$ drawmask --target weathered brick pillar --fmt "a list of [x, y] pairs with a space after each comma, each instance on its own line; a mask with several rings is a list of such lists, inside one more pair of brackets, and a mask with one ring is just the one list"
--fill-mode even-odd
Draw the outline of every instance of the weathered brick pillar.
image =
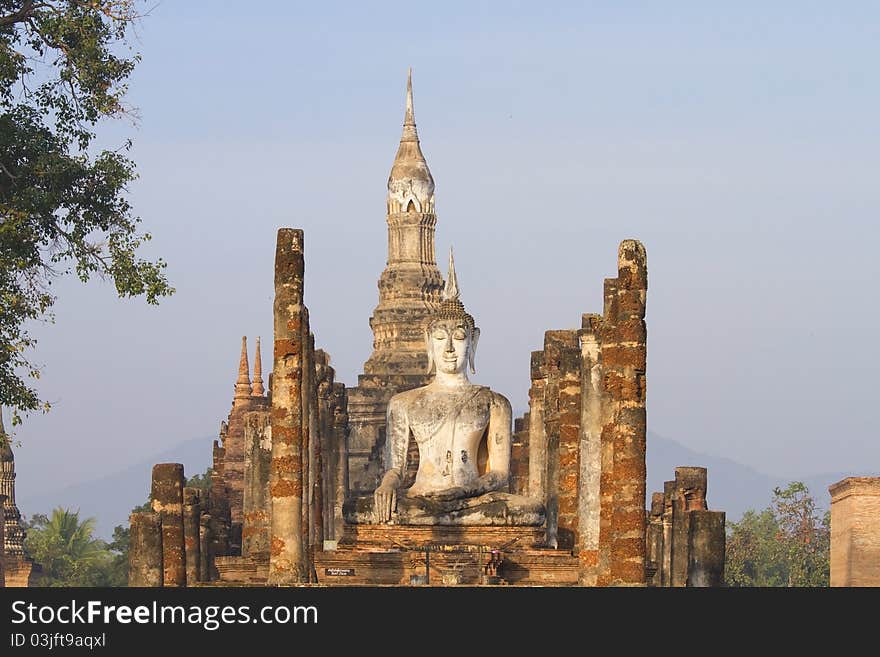
[[606, 283], [606, 307], [603, 324], [602, 360], [606, 379], [606, 387], [614, 414], [611, 439], [614, 453], [614, 496], [611, 583], [618, 585], [645, 585], [646, 422], [645, 385], [647, 333], [644, 320], [646, 307], [647, 273], [645, 248], [636, 240], [624, 240], [618, 250], [618, 278]]
[[662, 524], [662, 543], [660, 565], [660, 586], [665, 587], [671, 586], [672, 576], [673, 514], [673, 500], [675, 493], [675, 481], [665, 481], [663, 495], [663, 512], [661, 520]]
[[[229, 534], [231, 522], [231, 517], [225, 481], [225, 450], [218, 441], [214, 441], [213, 448], [213, 459], [211, 475], [211, 487], [208, 499], [207, 509], [210, 519], [209, 533], [210, 549], [208, 553], [209, 582], [219, 579], [219, 574], [214, 564], [214, 556], [229, 556]], [[224, 421], [221, 425], [221, 441], [226, 433], [226, 424]]]
[[200, 564], [201, 560], [200, 525], [201, 506], [200, 499], [200, 489], [193, 487], [184, 487], [183, 492], [183, 520], [185, 547], [186, 573], [187, 584], [191, 585], [200, 581]]
[[618, 482], [615, 473], [615, 438], [619, 396], [613, 395], [613, 384], [619, 379], [618, 364], [613, 358], [606, 368], [605, 361], [605, 348], [616, 346], [617, 336], [613, 329], [617, 319], [618, 287], [618, 279], [605, 279], [603, 287], [603, 308], [602, 321], [597, 323], [601, 355], [603, 383], [602, 414], [602, 426], [600, 438], [601, 466], [599, 503], [600, 507], [600, 529], [597, 580], [598, 586], [611, 586], [614, 582], [614, 574], [612, 566], [617, 557], [615, 553], [615, 542], [617, 534], [615, 526], [615, 513], [618, 490]]
[[725, 533], [725, 513], [720, 511], [694, 510], [689, 512], [688, 564], [687, 587], [723, 587], [724, 579], [725, 549], [726, 538]]
[[336, 459], [337, 455], [333, 444], [332, 405], [333, 381], [335, 374], [333, 368], [329, 366], [330, 359], [328, 354], [322, 350], [316, 350], [315, 355], [316, 369], [319, 448], [321, 455], [321, 468], [322, 490], [327, 492], [322, 497], [323, 534], [325, 539], [333, 540], [335, 535], [334, 526], [334, 514], [336, 467]]
[[548, 331], [545, 335], [545, 359], [553, 381], [548, 390], [552, 389], [556, 396], [554, 406], [556, 410], [552, 415], [552, 433], [548, 430], [551, 443], [555, 442], [555, 451], [551, 448], [548, 453], [548, 460], [552, 456], [548, 481], [557, 492], [556, 506], [557, 512], [557, 548], [577, 551], [579, 544], [578, 533], [578, 509], [581, 406], [581, 385], [580, 350], [577, 330], [560, 331]]
[[162, 526], [160, 514], [152, 512], [137, 512], [130, 515], [130, 538], [128, 587], [163, 587], [163, 559]]
[[186, 565], [183, 512], [184, 465], [177, 463], [166, 463], [153, 465], [151, 498], [153, 511], [160, 514], [162, 527], [163, 572], [163, 586], [186, 586]]
[[662, 520], [664, 508], [664, 497], [662, 493], [653, 493], [648, 518], [646, 541], [646, 569], [649, 586], [661, 586], [661, 565], [662, 561], [663, 525]]
[[529, 482], [528, 486], [529, 496], [539, 500], [546, 506], [547, 498], [547, 437], [545, 431], [544, 406], [544, 389], [546, 385], [546, 378], [544, 372], [544, 351], [535, 351], [531, 353], [530, 365], [529, 418]]
[[271, 513], [269, 486], [270, 470], [272, 454], [271, 419], [269, 411], [260, 410], [247, 413], [244, 417], [245, 457], [242, 542], [242, 556], [269, 556], [270, 517]]
[[333, 404], [332, 408], [333, 420], [333, 443], [336, 454], [336, 476], [334, 514], [334, 534], [333, 538], [337, 540], [341, 537], [344, 523], [343, 514], [343, 506], [349, 491], [349, 474], [348, 441], [349, 430], [347, 404], [347, 393], [344, 384], [336, 381], [333, 386]]
[[[579, 582], [582, 586], [597, 586], [600, 560], [600, 534], [601, 494], [600, 483], [603, 472], [602, 437], [604, 397], [604, 380], [599, 339], [601, 316], [586, 313], [582, 318], [582, 328], [579, 332], [581, 391], [581, 411], [579, 443], [578, 518], [579, 533], [578, 538]], [[603, 570], [610, 575], [610, 551], [606, 549]], [[606, 517], [610, 518], [611, 506], [606, 504]], [[609, 454], [605, 460], [611, 465], [611, 459]]]
[[880, 477], [849, 477], [830, 486], [831, 502], [831, 534], [830, 585], [835, 587], [844, 586], [851, 587], [880, 586]]
[[210, 531], [211, 521], [211, 517], [208, 513], [200, 516], [199, 530], [200, 550], [201, 557], [199, 567], [199, 581], [204, 582], [211, 581], [211, 567], [213, 563], [213, 555], [211, 554], [212, 544]]
[[511, 449], [511, 468], [509, 492], [520, 495], [528, 495], [529, 442], [529, 436], [528, 429], [531, 415], [527, 412], [520, 418], [514, 419], [514, 426]]
[[272, 505], [269, 574], [268, 585], [290, 585], [306, 581], [303, 544], [303, 462], [304, 458], [303, 449], [303, 398], [302, 387], [304, 338], [303, 329], [305, 310], [303, 303], [304, 258], [303, 253], [303, 231], [283, 228], [278, 230], [275, 261], [274, 340], [274, 361], [272, 381], [272, 455], [270, 473], [270, 492]]
[[300, 412], [302, 444], [301, 451], [302, 475], [301, 504], [303, 555], [303, 582], [311, 582], [311, 570], [310, 566], [313, 529], [311, 522], [311, 509], [310, 505], [311, 495], [311, 436], [309, 428], [310, 416], [310, 393], [309, 386], [311, 379], [310, 374], [314, 367], [311, 350], [309, 312], [307, 307], [303, 306], [301, 332], [301, 360], [302, 364], [300, 386], [301, 414]]
[[309, 549], [307, 553], [309, 582], [316, 581], [312, 566], [315, 552], [323, 548], [323, 499], [321, 442], [317, 390], [317, 383], [315, 339], [313, 333], [308, 333], [308, 366], [305, 389], [307, 396], [309, 447], [308, 456], [309, 491], [308, 506], [310, 523], [309, 536]]
[[670, 585], [674, 587], [683, 587], [687, 585], [688, 578], [690, 521], [690, 511], [706, 510], [707, 470], [702, 467], [683, 466], [675, 468], [675, 489], [672, 502], [673, 517], [672, 532], [672, 568]]
[[559, 362], [561, 358], [559, 342], [553, 337], [554, 331], [547, 331], [544, 338], [543, 363], [543, 371], [546, 375], [545, 384], [543, 388], [544, 396], [543, 410], [544, 424], [543, 430], [546, 442], [544, 482], [546, 486], [545, 502], [546, 514], [546, 540], [548, 547], [559, 548], [559, 528], [558, 524], [559, 510], [559, 440], [560, 422], [559, 393], [560, 381]]
[[[3, 507], [8, 496], [0, 494], [0, 588], [5, 587], [5, 522]], [[0, 441], [5, 438], [0, 434]]]

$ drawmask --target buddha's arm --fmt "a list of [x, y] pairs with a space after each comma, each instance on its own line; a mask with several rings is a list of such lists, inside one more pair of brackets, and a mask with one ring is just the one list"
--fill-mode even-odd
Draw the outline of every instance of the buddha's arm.
[[389, 404], [386, 416], [386, 439], [390, 447], [390, 465], [379, 486], [374, 493], [374, 513], [376, 521], [380, 523], [389, 521], [395, 504], [396, 492], [404, 478], [409, 435], [409, 427], [404, 410], [396, 399], [392, 398]]
[[389, 467], [383, 479], [383, 485], [387, 482], [392, 484], [394, 488], [398, 488], [405, 475], [407, 454], [409, 442], [409, 426], [406, 415], [405, 409], [399, 400], [392, 399], [388, 407], [386, 418], [386, 439], [390, 447], [390, 462]]
[[506, 490], [508, 485], [511, 447], [511, 431], [512, 411], [509, 401], [501, 395], [493, 392], [490, 404], [490, 416], [487, 435], [488, 457], [487, 472], [479, 480], [480, 493], [498, 490]]

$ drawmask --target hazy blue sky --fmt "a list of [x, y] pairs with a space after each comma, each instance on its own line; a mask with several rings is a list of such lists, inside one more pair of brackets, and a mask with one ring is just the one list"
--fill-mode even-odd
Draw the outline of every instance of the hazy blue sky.
[[116, 299], [111, 285], [59, 284], [56, 325], [38, 329], [43, 395], [55, 405], [50, 415], [33, 417], [19, 430], [19, 487], [57, 487], [114, 471], [192, 437], [213, 437], [230, 406], [242, 335], [260, 336], [271, 348], [274, 240], [278, 226], [302, 227], [306, 236], [306, 298], [318, 344], [331, 352], [340, 380], [353, 385], [371, 349], [370, 317], [386, 255], [385, 186], [402, 125], [406, 68], [413, 66], [416, 120], [436, 187], [438, 261], [454, 243], [463, 301], [482, 329], [475, 379], [509, 396], [518, 415], [527, 407], [529, 352], [541, 347], [544, 330], [577, 327], [583, 312], [601, 312], [603, 277], [615, 276], [617, 244], [624, 238], [641, 239], [649, 256], [649, 428], [696, 450], [729, 457], [768, 473], [797, 476], [831, 470], [880, 470], [876, 385], [880, 353], [876, 336], [880, 189], [880, 5], [873, 2], [799, 2], [538, 3], [534, 2], [264, 3], [163, 2], [141, 23], [137, 45], [144, 58], [131, 80], [129, 100], [140, 109], [141, 122], [106, 125], [104, 144], [115, 147], [131, 135], [140, 178], [130, 191], [134, 206], [154, 238], [146, 253], [164, 256], [178, 294], [158, 307]]

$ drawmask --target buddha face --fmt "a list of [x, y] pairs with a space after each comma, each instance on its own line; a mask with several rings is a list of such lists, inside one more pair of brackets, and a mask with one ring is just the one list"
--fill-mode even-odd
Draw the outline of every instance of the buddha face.
[[429, 360], [429, 368], [431, 361], [436, 367], [438, 372], [449, 374], [463, 373], [468, 363], [473, 367], [473, 355], [479, 333], [478, 329], [470, 330], [468, 326], [463, 320], [455, 319], [445, 319], [433, 321], [427, 332], [426, 337]]

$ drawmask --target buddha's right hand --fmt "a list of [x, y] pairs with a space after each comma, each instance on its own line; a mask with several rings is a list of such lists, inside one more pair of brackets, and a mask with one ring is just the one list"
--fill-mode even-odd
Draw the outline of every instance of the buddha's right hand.
[[393, 479], [386, 476], [382, 483], [374, 492], [374, 518], [376, 523], [386, 523], [390, 522], [392, 511], [396, 505], [397, 497], [397, 489], [399, 485], [399, 481], [396, 476]]

